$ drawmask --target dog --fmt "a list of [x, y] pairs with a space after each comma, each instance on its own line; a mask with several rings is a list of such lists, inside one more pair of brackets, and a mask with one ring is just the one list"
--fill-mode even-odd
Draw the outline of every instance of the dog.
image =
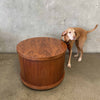
[[[72, 49], [74, 42], [75, 42], [77, 49], [77, 54], [74, 55], [74, 57], [78, 57], [79, 55], [78, 61], [78, 62], [82, 61], [83, 51], [83, 46], [87, 38], [87, 34], [94, 31], [97, 27], [99, 25], [96, 25], [94, 29], [88, 31], [78, 27], [71, 27], [66, 30], [63, 32], [62, 31], [61, 40], [62, 40], [66, 43], [69, 51], [69, 54], [68, 65], [67, 65], [70, 69], [71, 67], [71, 63]], [[80, 57], [79, 54], [79, 52], [80, 53]]]

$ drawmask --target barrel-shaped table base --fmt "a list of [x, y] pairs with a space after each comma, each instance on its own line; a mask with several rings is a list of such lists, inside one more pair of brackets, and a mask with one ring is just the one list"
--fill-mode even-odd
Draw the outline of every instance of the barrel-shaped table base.
[[30, 88], [40, 90], [44, 90], [56, 87], [59, 83], [60, 84], [64, 77], [64, 64], [65, 56], [64, 54], [59, 57], [55, 59], [51, 58], [52, 59], [42, 61], [38, 61], [28, 60], [24, 58], [19, 55], [20, 62], [21, 72], [20, 74], [22, 82], [27, 86]]
[[36, 85], [25, 82], [21, 76], [21, 79], [24, 84], [25, 85], [30, 88], [38, 90], [46, 90], [51, 89], [59, 85], [63, 80], [65, 72], [64, 73], [61, 79], [55, 83], [50, 85], [44, 86], [36, 86]]

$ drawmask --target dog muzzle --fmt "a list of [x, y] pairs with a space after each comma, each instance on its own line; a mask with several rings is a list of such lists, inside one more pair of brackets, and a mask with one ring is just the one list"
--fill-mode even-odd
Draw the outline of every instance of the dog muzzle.
[[72, 37], [74, 36], [68, 33], [67, 36], [68, 36], [70, 40], [76, 40]]

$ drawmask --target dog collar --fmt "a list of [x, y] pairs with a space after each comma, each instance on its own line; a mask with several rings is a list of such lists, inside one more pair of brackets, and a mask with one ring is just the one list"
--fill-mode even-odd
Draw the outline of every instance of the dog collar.
[[64, 42], [68, 45], [69, 45], [71, 41], [68, 41], [68, 42], [61, 40]]
[[68, 45], [72, 42], [71, 41], [65, 42], [67, 41], [63, 41]]
[[64, 43], [66, 43], [68, 45], [71, 43], [69, 41]]

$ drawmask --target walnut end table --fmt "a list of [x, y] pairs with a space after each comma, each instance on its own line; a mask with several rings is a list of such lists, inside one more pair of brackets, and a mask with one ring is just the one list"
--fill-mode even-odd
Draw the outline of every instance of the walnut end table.
[[36, 38], [32, 38], [25, 40], [21, 41], [17, 46], [17, 51], [19, 56], [20, 66], [21, 71], [20, 74], [22, 82], [27, 86], [33, 89], [41, 90], [45, 90], [48, 89], [53, 88], [59, 84], [60, 84], [64, 77], [64, 67], [65, 55], [67, 47], [65, 43], [62, 41], [54, 38], [44, 37], [38, 37]]

